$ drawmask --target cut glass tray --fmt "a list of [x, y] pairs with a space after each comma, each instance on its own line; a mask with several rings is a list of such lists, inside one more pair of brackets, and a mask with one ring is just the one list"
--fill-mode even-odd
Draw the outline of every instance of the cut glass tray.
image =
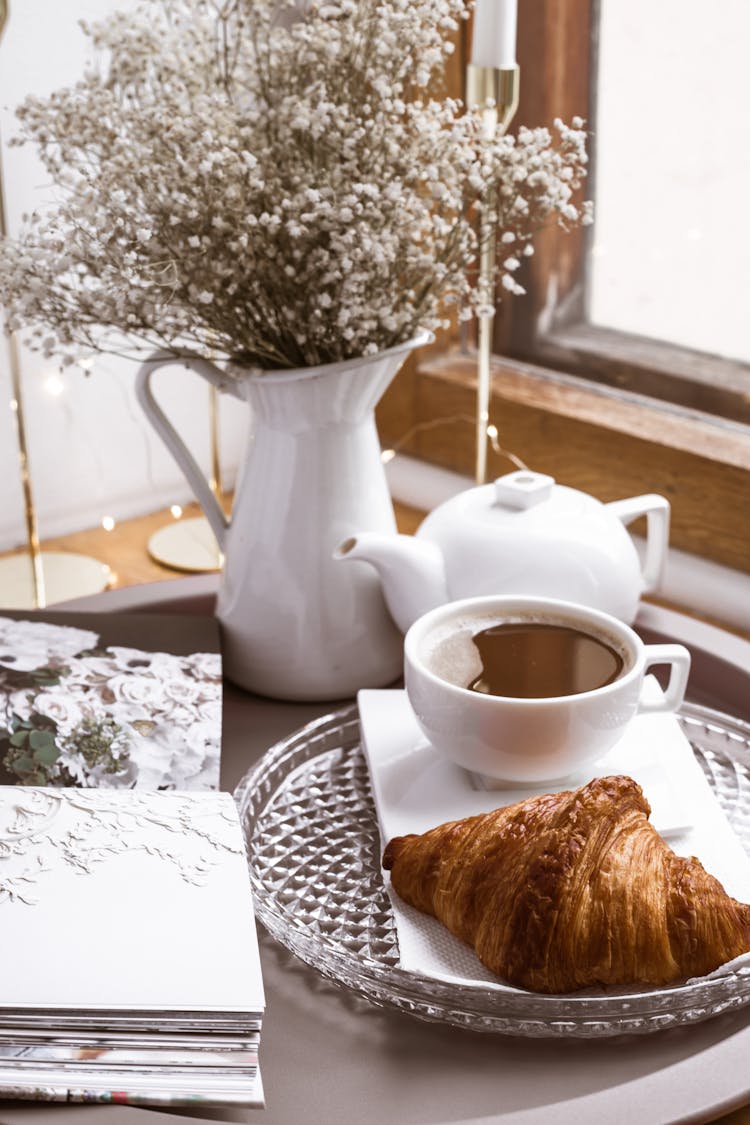
[[[744, 968], [721, 977], [645, 991], [608, 991], [597, 996], [551, 996], [529, 993], [507, 995], [476, 985], [463, 987], [400, 969], [397, 937], [388, 896], [381, 873], [381, 844], [366, 762], [361, 746], [357, 707], [352, 706], [312, 722], [271, 748], [241, 781], [235, 792], [248, 848], [250, 875], [257, 917], [274, 938], [323, 975], [376, 1003], [408, 1012], [420, 1018], [485, 1031], [532, 1037], [555, 1036], [597, 1037], [629, 1033], [645, 1033], [706, 1019], [750, 1003], [750, 968]], [[685, 703], [678, 713], [679, 722], [719, 802], [746, 850], [750, 853], [750, 725], [697, 705]]]

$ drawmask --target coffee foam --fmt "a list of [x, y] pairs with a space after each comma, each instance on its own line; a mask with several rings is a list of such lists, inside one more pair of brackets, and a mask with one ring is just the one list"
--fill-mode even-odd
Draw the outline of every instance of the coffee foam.
[[461, 614], [440, 623], [422, 639], [418, 655], [426, 667], [436, 676], [455, 686], [465, 687], [482, 674], [482, 660], [472, 637], [482, 630], [503, 624], [536, 624], [559, 625], [574, 628], [607, 644], [617, 652], [623, 661], [623, 675], [632, 667], [634, 659], [632, 650], [622, 639], [587, 621], [581, 621], [572, 615], [541, 613], [531, 614], [525, 613], [493, 614], [477, 612]]

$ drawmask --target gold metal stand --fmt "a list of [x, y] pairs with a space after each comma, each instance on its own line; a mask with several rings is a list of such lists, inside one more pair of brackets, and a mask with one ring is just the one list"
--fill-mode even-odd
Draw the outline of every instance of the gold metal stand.
[[[7, 608], [41, 608], [53, 601], [58, 601], [98, 592], [106, 588], [111, 579], [111, 572], [105, 564], [74, 553], [53, 552], [48, 554], [41, 551], [31, 482], [22, 393], [20, 356], [17, 337], [11, 333], [6, 341], [11, 381], [11, 408], [15, 421], [21, 482], [23, 495], [27, 543], [27, 552], [0, 560], [0, 606]], [[7, 216], [3, 184], [2, 153], [0, 149], [0, 239], [7, 237]], [[0, 0], [0, 40], [8, 17], [7, 0]]]
[[[488, 311], [479, 315], [475, 478], [478, 483], [484, 483], [486, 479], [490, 386], [490, 366], [494, 317], [495, 236], [491, 225], [483, 214], [480, 226], [480, 255], [479, 286], [486, 296]], [[517, 110], [520, 85], [520, 67], [496, 68], [470, 64], [467, 69], [466, 82], [466, 104], [469, 109], [481, 107], [483, 122], [483, 141], [488, 142], [495, 136], [499, 125], [502, 132], [506, 130]]]
[[[206, 518], [202, 516], [188, 519], [178, 519], [155, 532], [149, 539], [148, 550], [151, 557], [159, 563], [177, 570], [202, 573], [219, 571], [223, 565], [223, 556], [213, 532]], [[218, 392], [212, 385], [209, 389], [211, 464], [209, 485], [220, 504], [222, 499], [218, 427]]]

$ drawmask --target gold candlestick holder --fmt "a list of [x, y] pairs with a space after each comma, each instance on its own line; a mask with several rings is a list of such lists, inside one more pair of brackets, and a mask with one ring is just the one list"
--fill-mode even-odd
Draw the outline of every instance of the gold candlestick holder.
[[[479, 315], [476, 433], [475, 479], [481, 485], [486, 479], [490, 386], [490, 367], [494, 318], [495, 239], [492, 225], [483, 214], [480, 224], [479, 286], [487, 296], [487, 307], [492, 309]], [[520, 84], [519, 66], [499, 68], [469, 64], [466, 76], [466, 104], [469, 109], [480, 108], [482, 113], [482, 140], [487, 143], [496, 135], [498, 128], [505, 133], [518, 107]]]
[[[12, 332], [7, 338], [7, 353], [11, 383], [11, 408], [15, 423], [21, 484], [23, 497], [27, 546], [26, 551], [0, 559], [0, 606], [11, 609], [42, 608], [50, 603], [95, 593], [105, 589], [111, 580], [111, 572], [106, 565], [86, 556], [65, 552], [41, 552], [30, 470], [22, 391], [20, 351], [17, 338]], [[0, 149], [0, 239], [4, 239], [8, 232], [4, 189], [2, 153]], [[8, 0], [0, 0], [0, 41], [3, 34], [8, 16]]]

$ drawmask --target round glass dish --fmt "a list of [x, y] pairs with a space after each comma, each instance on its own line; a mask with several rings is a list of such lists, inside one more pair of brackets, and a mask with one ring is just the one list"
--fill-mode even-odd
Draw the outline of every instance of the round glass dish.
[[[481, 987], [450, 984], [400, 969], [397, 937], [380, 866], [381, 844], [355, 705], [312, 722], [271, 748], [245, 776], [235, 791], [246, 841], [256, 916], [274, 938], [323, 975], [373, 1001], [427, 1019], [484, 1031], [531, 1037], [594, 1037], [651, 1032], [712, 1017], [750, 1003], [750, 969], [745, 968], [715, 979], [704, 979], [675, 987], [587, 996], [550, 996], [527, 993], [509, 996]], [[750, 726], [698, 705], [684, 704], [677, 717], [712, 788], [745, 848], [750, 852]]]

